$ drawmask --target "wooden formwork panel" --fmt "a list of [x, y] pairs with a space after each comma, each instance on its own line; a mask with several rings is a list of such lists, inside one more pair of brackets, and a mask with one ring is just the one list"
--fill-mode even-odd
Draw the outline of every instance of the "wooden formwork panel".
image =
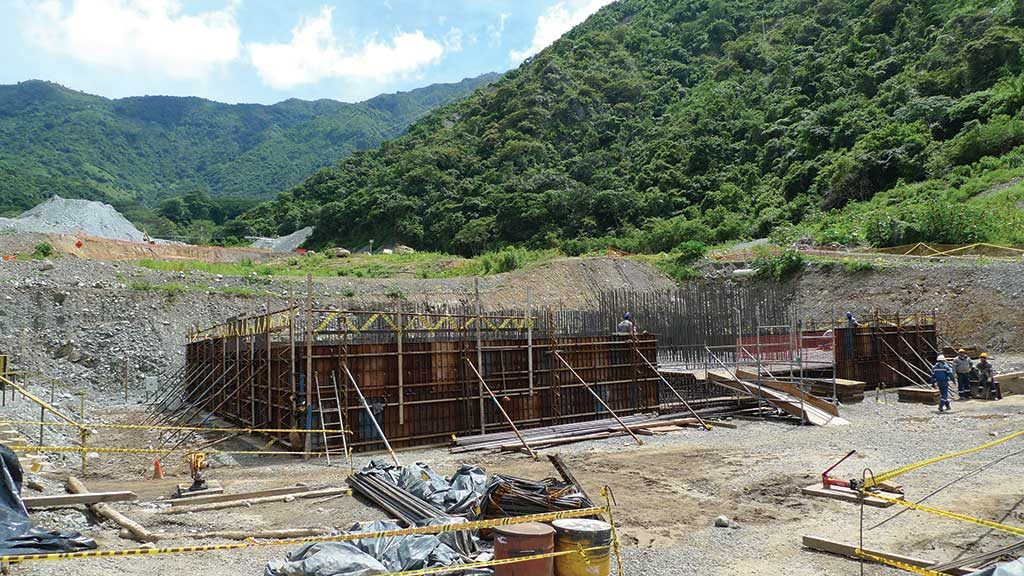
[[[477, 367], [509, 416], [522, 428], [610, 417], [607, 411], [587, 389], [587, 385], [617, 414], [625, 415], [657, 408], [659, 379], [635, 353], [656, 358], [657, 338], [645, 334], [636, 341], [607, 336], [541, 339], [531, 343], [522, 338], [485, 340], [478, 346], [476, 340], [417, 340], [403, 343], [400, 355], [398, 342], [312, 345], [311, 368], [307, 383], [305, 345], [273, 343], [268, 356], [265, 340], [256, 337], [241, 345], [231, 338], [193, 342], [186, 355], [192, 370], [210, 371], [210, 407], [221, 417], [248, 425], [276, 428], [315, 428], [321, 425], [315, 395], [311, 407], [306, 406], [306, 386], [336, 382], [347, 428], [351, 430], [349, 445], [358, 450], [380, 449], [382, 444], [355, 390], [357, 384], [392, 446], [399, 447], [444, 443], [453, 436], [508, 429], [508, 424], [472, 372], [467, 361]], [[556, 350], [588, 385], [580, 383], [555, 356]], [[355, 385], [346, 377], [342, 364], [350, 369]], [[289, 434], [274, 435], [290, 446]]]
[[868, 386], [901, 387], [926, 381], [925, 374], [936, 357], [937, 341], [935, 324], [918, 324], [914, 325], [874, 326], [836, 329], [834, 345], [836, 377], [865, 382]]

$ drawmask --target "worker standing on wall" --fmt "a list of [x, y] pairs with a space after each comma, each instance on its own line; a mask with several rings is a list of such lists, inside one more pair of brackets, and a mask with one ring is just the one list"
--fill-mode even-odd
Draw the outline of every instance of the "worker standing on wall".
[[619, 322], [616, 329], [616, 333], [622, 335], [627, 335], [632, 337], [636, 335], [636, 327], [632, 320], [632, 316], [630, 312], [625, 312], [623, 316], [623, 320]]
[[846, 355], [848, 359], [852, 359], [854, 356], [854, 335], [855, 329], [861, 326], [851, 311], [846, 311], [847, 326], [847, 330], [845, 334], [844, 341]]
[[1002, 400], [1001, 391], [998, 384], [995, 380], [995, 376], [993, 366], [988, 359], [988, 354], [984, 352], [980, 354], [980, 358], [976, 367], [979, 377], [979, 389], [989, 393], [989, 398], [993, 398], [998, 400]]
[[931, 371], [931, 383], [938, 386], [940, 393], [939, 411], [942, 412], [944, 406], [947, 411], [951, 409], [949, 398], [949, 386], [951, 382], [955, 377], [953, 371], [948, 364], [944, 355], [938, 355]]
[[958, 354], [953, 363], [953, 368], [956, 375], [958, 388], [958, 392], [960, 399], [970, 398], [971, 394], [970, 387], [970, 375], [973, 368], [973, 363], [971, 359], [967, 354], [965, 349], [962, 348], [958, 350]]

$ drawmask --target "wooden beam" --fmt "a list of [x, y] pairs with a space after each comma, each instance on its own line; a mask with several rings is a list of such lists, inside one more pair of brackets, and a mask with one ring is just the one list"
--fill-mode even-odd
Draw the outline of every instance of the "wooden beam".
[[22, 499], [26, 507], [31, 509], [37, 508], [71, 506], [85, 504], [94, 504], [104, 502], [127, 501], [137, 499], [137, 495], [129, 491], [113, 491], [109, 492], [92, 492], [77, 494], [47, 495], [40, 496], [24, 497]]
[[[105, 503], [97, 503], [89, 505], [91, 511], [98, 516], [111, 520], [123, 528], [131, 539], [142, 542], [155, 542], [158, 538], [139, 524], [126, 517], [115, 510]], [[67, 483], [67, 489], [74, 494], [85, 494], [89, 492], [83, 483], [73, 476], [69, 476]]]
[[273, 502], [284, 501], [290, 498], [309, 498], [323, 496], [346, 494], [350, 493], [350, 490], [346, 488], [329, 488], [327, 489], [316, 490], [294, 494], [288, 494], [216, 503], [203, 504], [192, 506], [188, 506], [176, 507], [164, 510], [158, 511], [157, 514], [176, 514], [209, 511], [227, 508], [252, 505]]
[[172, 499], [170, 502], [172, 506], [176, 506], [200, 504], [214, 503], [282, 495], [298, 494], [315, 490], [317, 488], [306, 486], [290, 486], [256, 491], [227, 494], [208, 494], [184, 497]]
[[[862, 501], [864, 505], [879, 508], [887, 508], [895, 504], [893, 502], [871, 497], [863, 498], [860, 493], [843, 487], [833, 486], [825, 488], [819, 483], [801, 488], [801, 493], [810, 496], [821, 497], [860, 504]], [[891, 498], [902, 498], [902, 494], [892, 493], [886, 493], [885, 495]]]
[[[803, 546], [813, 550], [825, 552], [859, 560], [862, 558], [856, 555], [857, 546], [829, 540], [817, 537], [804, 535], [802, 539]], [[864, 548], [863, 552], [879, 557], [923, 568], [933, 565], [934, 561], [872, 549]], [[970, 573], [961, 569], [957, 569], [948, 572], [957, 576]]]

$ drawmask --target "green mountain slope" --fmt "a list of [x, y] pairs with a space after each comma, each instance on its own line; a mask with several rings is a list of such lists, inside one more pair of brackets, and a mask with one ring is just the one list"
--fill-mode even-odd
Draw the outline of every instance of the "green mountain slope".
[[148, 205], [200, 188], [216, 197], [266, 198], [300, 182], [314, 170], [334, 163], [356, 150], [368, 149], [402, 133], [408, 125], [431, 109], [468, 94], [497, 77], [494, 73], [452, 84], [438, 84], [403, 93], [382, 95], [354, 105], [330, 100], [311, 101], [291, 100], [268, 106], [247, 104], [229, 105], [198, 98], [151, 96], [108, 100], [37, 80], [0, 87], [0, 214], [22, 211], [55, 193], [65, 196], [104, 200], [121, 204], [140, 201]]
[[259, 211], [250, 212], [232, 224], [236, 232], [286, 230], [305, 223], [318, 225], [314, 244], [358, 244], [369, 238], [400, 241], [417, 247], [471, 253], [510, 243], [560, 247], [570, 253], [605, 242], [644, 251], [668, 250], [685, 239], [715, 242], [765, 235], [797, 223], [806, 228], [907, 183], [936, 182], [930, 201], [954, 202], [963, 198], [943, 196], [962, 171], [1024, 145], [1024, 5], [1018, 0], [620, 0], [604, 8], [548, 48], [487, 89], [427, 115], [401, 137], [321, 171]]

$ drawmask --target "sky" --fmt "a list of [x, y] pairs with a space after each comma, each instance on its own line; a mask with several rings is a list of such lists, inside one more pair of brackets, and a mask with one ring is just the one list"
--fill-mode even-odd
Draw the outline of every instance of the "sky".
[[612, 0], [0, 0], [0, 85], [32, 79], [50, 80], [76, 90], [112, 98], [146, 95], [198, 96], [224, 102], [272, 103], [291, 98], [360, 101], [381, 93], [404, 91], [438, 82], [454, 82], [488, 72], [503, 72], [516, 67]]

